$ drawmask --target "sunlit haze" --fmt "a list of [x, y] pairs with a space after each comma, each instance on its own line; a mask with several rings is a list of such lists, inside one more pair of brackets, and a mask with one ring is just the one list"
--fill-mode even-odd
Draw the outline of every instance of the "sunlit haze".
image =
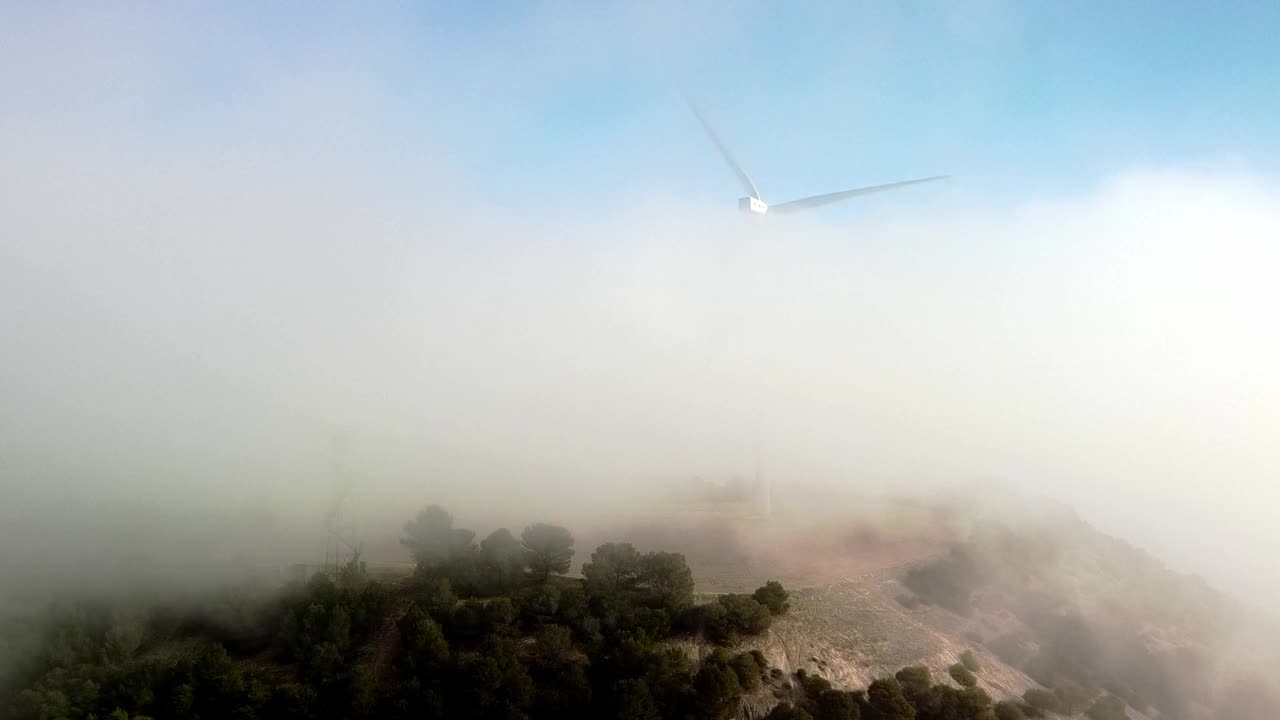
[[[398, 524], [426, 502], [551, 517], [687, 478], [769, 475], [777, 493], [813, 486], [877, 494], [973, 484], [1068, 502], [1087, 520], [1260, 605], [1280, 599], [1280, 446], [1280, 285], [1280, 146], [1275, 139], [1277, 44], [1262, 35], [1280, 20], [1238, 17], [1235, 8], [1129, 8], [1073, 3], [1070, 20], [1031, 5], [942, 2], [899, 9], [791, 8], [509, 4], [396, 12], [246, 5], [157, 8], [12, 4], [0, 11], [0, 517], [4, 556], [85, 552], [67, 519], [261, 506], [297, 522], [319, 517], [334, 497], [333, 438], [346, 438], [353, 498]], [[736, 210], [740, 190], [680, 97], [693, 92], [771, 201], [939, 173], [951, 180], [753, 223]]]

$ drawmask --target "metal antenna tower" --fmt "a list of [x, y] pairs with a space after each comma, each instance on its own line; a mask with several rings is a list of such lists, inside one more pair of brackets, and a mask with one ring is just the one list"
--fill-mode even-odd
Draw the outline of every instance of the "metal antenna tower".
[[337, 488], [324, 521], [326, 537], [325, 562], [324, 567], [326, 572], [333, 572], [339, 569], [358, 555], [361, 549], [358, 541], [354, 519], [351, 514], [348, 502], [351, 490], [352, 478], [347, 461], [348, 439], [345, 434], [338, 432], [331, 439], [331, 460], [333, 469], [337, 479]]

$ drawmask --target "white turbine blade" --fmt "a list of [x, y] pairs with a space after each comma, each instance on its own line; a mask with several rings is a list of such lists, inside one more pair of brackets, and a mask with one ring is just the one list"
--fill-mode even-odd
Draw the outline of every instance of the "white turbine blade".
[[730, 151], [721, 140], [690, 97], [686, 94], [686, 100], [695, 115], [732, 170], [736, 174], [747, 193], [752, 197], [762, 199], [753, 181]]
[[950, 176], [934, 176], [929, 177], [855, 189], [804, 198], [770, 206], [769, 213], [779, 213], [796, 212], [822, 206], [855, 197], [885, 191], [916, 184], [946, 179]]

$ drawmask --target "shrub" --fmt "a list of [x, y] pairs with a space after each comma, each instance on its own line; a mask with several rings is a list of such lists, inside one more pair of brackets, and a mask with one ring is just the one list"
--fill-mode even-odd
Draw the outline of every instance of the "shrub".
[[894, 678], [882, 678], [873, 681], [867, 688], [867, 702], [875, 717], [881, 720], [914, 720], [917, 711], [904, 695], [901, 687]]
[[1026, 716], [1019, 705], [1005, 701], [996, 703], [993, 709], [996, 720], [1025, 720]]
[[725, 663], [714, 661], [715, 654], [701, 666], [694, 679], [695, 701], [699, 716], [711, 720], [727, 720], [735, 715], [741, 695], [741, 688], [734, 670]]
[[985, 690], [975, 687], [967, 687], [959, 691], [959, 701], [960, 717], [981, 719], [990, 717], [991, 713], [992, 699]]
[[526, 588], [515, 595], [513, 599], [521, 628], [528, 630], [533, 630], [543, 625], [555, 622], [560, 612], [561, 590], [552, 584], [541, 584]]
[[972, 595], [982, 582], [981, 575], [969, 549], [963, 546], [955, 546], [945, 558], [941, 558], [927, 565], [909, 570], [901, 581], [922, 600], [942, 607], [962, 615], [968, 615], [971, 610]]
[[815, 700], [813, 716], [815, 720], [860, 720], [860, 709], [851, 694], [837, 690], [832, 689], [821, 692]]
[[921, 666], [909, 666], [900, 670], [895, 674], [895, 678], [899, 683], [905, 695], [916, 704], [919, 705], [922, 699], [927, 697], [931, 690], [933, 683], [931, 674], [927, 667]]
[[415, 598], [416, 605], [438, 619], [448, 617], [459, 600], [453, 592], [451, 584], [446, 577], [419, 577], [416, 589]]
[[772, 617], [768, 609], [750, 596], [739, 594], [729, 594], [718, 597], [718, 602], [725, 609], [727, 621], [735, 632], [751, 635], [759, 634], [770, 627]]
[[981, 672], [981, 666], [977, 658], [971, 650], [967, 650], [960, 656], [960, 663], [964, 665], [968, 670], [974, 673], [978, 673]]
[[960, 663], [956, 663], [949, 667], [948, 671], [953, 680], [965, 688], [977, 686], [977, 677], [964, 665]]
[[768, 665], [763, 655], [756, 649], [755, 651], [745, 652], [734, 656], [729, 663], [737, 675], [740, 686], [745, 690], [753, 690], [760, 686], [762, 675], [768, 670]]
[[795, 674], [796, 683], [809, 700], [815, 700], [822, 693], [833, 689], [830, 682], [819, 675], [807, 673], [804, 669], [800, 669]]
[[783, 614], [789, 609], [789, 593], [778, 581], [768, 581], [765, 585], [755, 590], [752, 596], [758, 603], [768, 608], [771, 614], [775, 616]]
[[1059, 698], [1051, 691], [1040, 688], [1031, 688], [1024, 692], [1023, 699], [1029, 706], [1043, 711], [1054, 712], [1059, 712]]
[[415, 607], [410, 609], [399, 623], [401, 642], [399, 663], [401, 672], [414, 675], [438, 672], [443, 668], [450, 658], [450, 649], [440, 626], [425, 612]]
[[728, 645], [737, 641], [737, 633], [735, 627], [730, 623], [726, 609], [722, 604], [717, 602], [690, 608], [682, 617], [682, 625], [696, 633], [700, 633], [705, 636], [707, 640], [719, 645]]
[[761, 633], [770, 626], [772, 617], [767, 608], [759, 604], [750, 596], [739, 594], [721, 595], [716, 602], [690, 607], [678, 616], [675, 626], [688, 633], [701, 634], [710, 642], [720, 645], [733, 645], [742, 634], [753, 635]]

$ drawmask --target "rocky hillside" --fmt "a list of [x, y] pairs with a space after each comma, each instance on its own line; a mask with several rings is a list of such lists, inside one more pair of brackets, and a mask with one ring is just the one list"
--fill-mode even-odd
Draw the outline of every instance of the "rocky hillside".
[[[923, 664], [941, 679], [967, 649], [980, 661], [979, 684], [996, 699], [1020, 699], [1029, 688], [1059, 688], [1092, 694], [1109, 693], [1127, 701], [1129, 718], [1202, 719], [1231, 717], [1252, 720], [1279, 717], [1267, 679], [1280, 668], [1276, 627], [1195, 578], [1174, 573], [1149, 554], [1099, 532], [1057, 507], [1050, 512], [1025, 513], [1012, 522], [1008, 517], [975, 519], [962, 542], [945, 552], [849, 577], [828, 579], [794, 591], [791, 612], [750, 644], [781, 669], [816, 673], [845, 688], [859, 688], [906, 665]], [[766, 696], [745, 712], [762, 712], [771, 702]], [[827, 557], [828, 566], [850, 565], [847, 559]], [[894, 556], [883, 545], [876, 550], [883, 557]]]

